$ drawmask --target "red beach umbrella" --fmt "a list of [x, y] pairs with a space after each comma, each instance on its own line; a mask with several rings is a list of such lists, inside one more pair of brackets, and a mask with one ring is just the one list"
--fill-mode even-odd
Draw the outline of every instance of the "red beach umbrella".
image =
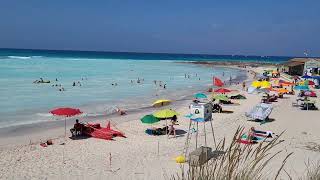
[[52, 113], [53, 115], [64, 116], [69, 117], [81, 114], [83, 113], [79, 110], [81, 109], [67, 108], [59, 108], [55, 109], [49, 112]]
[[213, 92], [220, 93], [226, 93], [231, 92], [231, 90], [223, 88], [218, 88], [220, 89], [217, 89]]
[[58, 116], [64, 116], [65, 118], [65, 137], [66, 135], [66, 117], [69, 117], [81, 114], [83, 113], [79, 110], [81, 109], [68, 108], [68, 107], [66, 108], [58, 108], [51, 111], [49, 112], [52, 114]]
[[308, 85], [314, 85], [316, 84], [312, 81], [308, 81]]

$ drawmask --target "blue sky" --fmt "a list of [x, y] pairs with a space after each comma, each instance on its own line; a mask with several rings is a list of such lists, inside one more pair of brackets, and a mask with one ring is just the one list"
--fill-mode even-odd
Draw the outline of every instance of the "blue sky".
[[307, 50], [311, 56], [320, 56], [320, 0], [249, 0], [217, 1], [213, 0], [191, 1], [185, 0], [181, 1], [169, 0], [154, 1], [150, 0], [94, 0], [90, 1], [86, 0], [79, 1], [63, 0], [46, 1], [42, 0], [0, 0], [0, 48], [60, 49], [110, 51], [158, 52], [181, 53], [234, 54], [253, 55], [282, 55], [303, 56], [303, 52]]

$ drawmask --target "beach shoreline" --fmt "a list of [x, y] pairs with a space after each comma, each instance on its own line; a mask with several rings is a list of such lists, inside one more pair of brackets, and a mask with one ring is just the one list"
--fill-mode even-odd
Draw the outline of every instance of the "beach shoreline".
[[[27, 124], [15, 125], [0, 128], [0, 146], [12, 146], [30, 144], [30, 142], [34, 143], [38, 143], [42, 140], [47, 139], [54, 139], [58, 138], [63, 137], [64, 127], [64, 118], [61, 118], [52, 116], [52, 120], [45, 121], [41, 122], [36, 122]], [[162, 97], [167, 97], [173, 101], [170, 107], [180, 107], [193, 98], [193, 94], [199, 92], [206, 92], [211, 85], [202, 85], [202, 87], [191, 89], [191, 92], [188, 92], [181, 95], [181, 93], [176, 93], [180, 96], [170, 96], [170, 91], [161, 96]], [[101, 122], [107, 119], [116, 124], [125, 122], [126, 121], [113, 120], [113, 118], [117, 118], [119, 116], [116, 112], [109, 114], [103, 114], [91, 116], [82, 115], [72, 118], [68, 118], [67, 122], [67, 127], [73, 126], [75, 119], [86, 120], [82, 122]], [[242, 71], [245, 75], [239, 75], [233, 79], [233, 83], [237, 82], [237, 83], [249, 80], [249, 75], [246, 69], [229, 65], [221, 66], [216, 66], [216, 68], [222, 68], [237, 69]], [[155, 110], [151, 105], [147, 106], [144, 104], [137, 107], [132, 107], [129, 109], [123, 109], [129, 114], [150, 113]], [[207, 65], [202, 68], [210, 68], [212, 67]], [[225, 87], [230, 87], [229, 81]], [[160, 98], [160, 97], [155, 97], [154, 96], [154, 100]], [[150, 104], [153, 100], [149, 99]], [[88, 107], [90, 108], [90, 104]], [[118, 107], [122, 108], [121, 106]]]

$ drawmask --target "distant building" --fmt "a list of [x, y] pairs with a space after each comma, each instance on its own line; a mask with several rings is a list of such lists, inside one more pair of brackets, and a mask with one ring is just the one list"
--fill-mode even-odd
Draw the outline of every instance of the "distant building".
[[311, 75], [315, 75], [320, 74], [320, 59], [318, 58], [294, 58], [281, 65], [281, 70], [288, 73], [290, 75], [302, 75], [306, 74]]

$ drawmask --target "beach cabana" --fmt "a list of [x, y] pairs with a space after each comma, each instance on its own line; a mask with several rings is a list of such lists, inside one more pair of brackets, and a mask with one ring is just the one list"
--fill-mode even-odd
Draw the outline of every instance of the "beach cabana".
[[272, 105], [263, 103], [261, 103], [253, 107], [250, 111], [245, 113], [246, 116], [254, 120], [262, 120], [262, 121], [266, 120], [271, 113], [273, 109]]
[[160, 107], [168, 105], [171, 103], [171, 100], [163, 99], [161, 99], [156, 101], [151, 105], [154, 107]]

